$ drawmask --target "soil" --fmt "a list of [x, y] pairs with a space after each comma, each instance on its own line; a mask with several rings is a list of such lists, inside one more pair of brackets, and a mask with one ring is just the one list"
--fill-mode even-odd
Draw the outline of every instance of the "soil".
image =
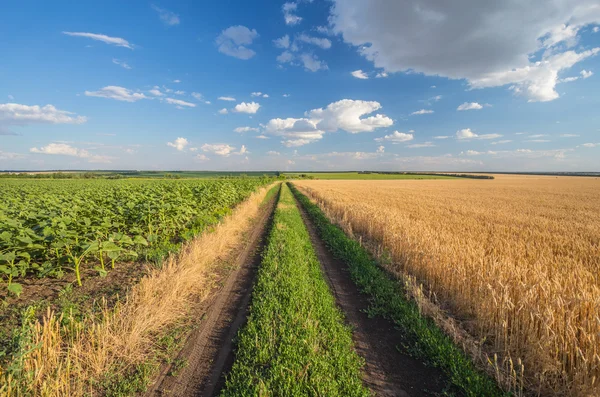
[[302, 216], [311, 238], [312, 243], [337, 304], [344, 314], [347, 322], [353, 330], [353, 338], [356, 351], [365, 361], [363, 372], [363, 382], [376, 396], [407, 396], [416, 397], [421, 396], [442, 395], [448, 383], [444, 375], [439, 369], [430, 367], [402, 352], [401, 346], [407, 342], [407, 336], [391, 322], [379, 316], [368, 317], [369, 297], [361, 293], [352, 280], [346, 265], [332, 255], [318, 235], [315, 227], [303, 208], [298, 204]]
[[[278, 198], [274, 197], [269, 203], [264, 206], [244, 244], [230, 266], [222, 268], [221, 281], [205, 303], [195, 311], [195, 316], [201, 320], [197, 327], [192, 331], [180, 352], [170, 365], [164, 365], [158, 379], [145, 395], [147, 397], [170, 396], [212, 396], [217, 394], [225, 383], [225, 377], [233, 363], [234, 339], [239, 329], [245, 322], [256, 272], [261, 261], [261, 255], [265, 242], [271, 218]], [[182, 362], [187, 364], [178, 370], [173, 367]]]

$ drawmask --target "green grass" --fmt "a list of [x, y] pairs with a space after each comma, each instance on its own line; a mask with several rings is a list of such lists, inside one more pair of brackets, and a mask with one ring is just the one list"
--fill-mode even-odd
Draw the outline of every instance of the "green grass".
[[380, 315], [394, 322], [405, 334], [410, 344], [404, 347], [409, 353], [440, 369], [445, 372], [453, 386], [468, 396], [500, 396], [507, 395], [499, 389], [495, 381], [477, 369], [473, 363], [432, 320], [421, 315], [415, 302], [406, 299], [406, 294], [400, 283], [389, 276], [360, 244], [346, 235], [340, 228], [332, 224], [318, 207], [292, 185], [292, 190], [315, 224], [319, 234], [335, 257], [346, 263], [353, 280], [362, 292], [368, 295], [371, 305], [368, 312], [375, 315]]
[[254, 288], [248, 321], [239, 334], [234, 364], [222, 393], [223, 396], [304, 396], [309, 395], [332, 396], [368, 396], [368, 390], [363, 386], [360, 376], [362, 361], [353, 349], [350, 329], [344, 323], [343, 318], [323, 277], [318, 260], [294, 199], [287, 185], [283, 185], [268, 242]]
[[372, 173], [366, 174], [355, 172], [341, 172], [327, 173], [315, 172], [313, 173], [285, 173], [286, 176], [291, 178], [303, 175], [316, 179], [331, 180], [335, 180], [339, 179], [344, 180], [387, 180], [410, 179], [457, 179], [452, 177], [440, 175], [427, 175], [405, 174], [386, 174]]

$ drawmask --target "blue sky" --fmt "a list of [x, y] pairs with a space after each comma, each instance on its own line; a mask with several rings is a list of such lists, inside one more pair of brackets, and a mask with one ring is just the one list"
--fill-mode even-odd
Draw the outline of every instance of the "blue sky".
[[452, 5], [440, 0], [413, 1], [369, 0], [228, 1], [210, 2], [184, 1], [155, 2], [127, 1], [81, 2], [25, 0], [3, 4], [0, 19], [0, 145], [0, 169], [301, 170], [600, 171], [600, 7], [595, 0], [531, 0], [527, 2], [467, 1]]

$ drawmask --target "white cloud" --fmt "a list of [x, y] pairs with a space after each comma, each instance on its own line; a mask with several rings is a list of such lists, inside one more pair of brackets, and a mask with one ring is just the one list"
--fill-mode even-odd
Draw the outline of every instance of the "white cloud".
[[351, 73], [352, 76], [359, 79], [368, 79], [368, 75], [366, 73], [359, 69], [352, 72]]
[[321, 38], [313, 37], [303, 33], [298, 36], [297, 36], [296, 40], [317, 46], [323, 49], [330, 49], [332, 44], [330, 40], [326, 38]]
[[504, 144], [512, 142], [512, 140], [498, 140], [500, 141], [491, 142], [492, 145]]
[[152, 5], [152, 9], [156, 11], [158, 14], [160, 19], [165, 25], [170, 26], [180, 25], [180, 20], [178, 15], [172, 12], [154, 5]]
[[592, 29], [594, 33], [596, 33], [600, 31], [600, 27], [596, 26], [594, 27], [592, 28], [594, 29]]
[[418, 115], [431, 114], [435, 112], [432, 110], [426, 109], [422, 109], [418, 111], [416, 111], [411, 113], [411, 115]]
[[378, 78], [386, 78], [388, 77], [388, 73], [384, 71], [382, 72], [378, 72], [375, 77]]
[[251, 96], [255, 97], [259, 97], [268, 98], [269, 96], [270, 95], [260, 92], [253, 92], [252, 91]]
[[575, 134], [561, 134], [560, 137], [567, 138], [578, 137], [581, 135]]
[[327, 64], [323, 61], [319, 60], [317, 56], [313, 54], [308, 53], [304, 53], [300, 55], [300, 60], [305, 68], [310, 71], [315, 72], [319, 70], [327, 70], [328, 68]]
[[171, 147], [175, 148], [179, 151], [184, 151], [185, 148], [189, 143], [187, 139], [182, 137], [177, 137], [174, 142], [168, 142], [167, 145]]
[[439, 140], [448, 139], [452, 137], [450, 136], [434, 136], [433, 139]]
[[243, 133], [252, 131], [257, 132], [259, 131], [259, 128], [255, 128], [247, 126], [245, 127], [238, 127], [234, 129], [234, 132], [239, 133]]
[[125, 62], [114, 58], [112, 60], [113, 63], [122, 67], [129, 70], [133, 68]]
[[199, 101], [203, 101], [206, 104], [211, 104], [211, 102], [206, 100], [205, 99], [201, 93], [196, 92], [192, 92], [191, 95], [193, 98]]
[[576, 81], [580, 78], [577, 76], [573, 77], [569, 77], [561, 79], [558, 80], [558, 83], [567, 83], [575, 81]]
[[177, 79], [172, 81], [174, 82], [172, 83], [177, 83], [175, 84], [181, 83], [181, 80]]
[[147, 91], [151, 94], [155, 96], [162, 96], [165, 95], [161, 92], [159, 87], [158, 86], [154, 86], [151, 90]]
[[289, 63], [293, 61], [294, 57], [294, 56], [291, 52], [287, 51], [285, 51], [276, 57], [277, 62], [282, 63]]
[[278, 48], [286, 49], [290, 47], [290, 39], [289, 35], [286, 34], [286, 35], [278, 39], [273, 40], [274, 45]]
[[382, 145], [378, 146], [378, 147], [376, 152], [382, 154], [385, 152], [385, 146]]
[[131, 49], [133, 49], [133, 45], [126, 40], [122, 38], [116, 37], [112, 37], [101, 34], [88, 33], [84, 32], [69, 32], [63, 31], [62, 33], [66, 35], [77, 37], [82, 37], [89, 38], [93, 40], [104, 42], [104, 43], [114, 45]]
[[269, 137], [263, 134], [260, 135], [256, 136], [255, 137], [255, 138], [260, 139], [270, 139]]
[[435, 147], [436, 145], [431, 142], [427, 142], [415, 144], [407, 145], [407, 148], [418, 148], [431, 147]]
[[201, 146], [201, 148], [204, 152], [207, 152], [215, 154], [224, 157], [228, 157], [235, 149], [236, 148], [228, 144], [205, 144]]
[[330, 104], [324, 109], [321, 108], [312, 110], [306, 114], [311, 120], [315, 121], [318, 128], [323, 130], [332, 132], [341, 129], [350, 133], [371, 132], [378, 128], [392, 126], [393, 120], [381, 114], [377, 114], [373, 116], [362, 118], [361, 117], [372, 113], [382, 108], [380, 103], [375, 101], [368, 101], [344, 99]]
[[284, 137], [282, 142], [285, 146], [292, 147], [305, 145], [320, 140], [325, 132], [334, 132], [338, 130], [343, 130], [350, 133], [371, 132], [378, 128], [391, 126], [394, 122], [389, 118], [380, 114], [368, 117], [362, 117], [380, 109], [381, 105], [377, 102], [344, 99], [330, 104], [325, 108], [314, 109], [305, 113], [305, 118], [271, 119], [265, 126], [265, 132], [270, 135]]
[[83, 116], [77, 116], [71, 112], [60, 110], [50, 104], [43, 106], [35, 105], [31, 106], [13, 103], [0, 104], [0, 128], [4, 125], [8, 125], [45, 124], [82, 124], [86, 122], [87, 118]]
[[282, 5], [282, 10], [284, 17], [285, 23], [288, 25], [295, 25], [301, 22], [302, 18], [296, 15], [295, 13], [297, 10], [297, 3], [295, 2], [287, 2]]
[[502, 137], [502, 135], [500, 134], [484, 134], [480, 135], [473, 132], [470, 128], [465, 128], [467, 129], [462, 129], [456, 132], [456, 138], [460, 140], [477, 139], [487, 140], [488, 139], [494, 139]]
[[197, 161], [202, 162], [208, 161], [210, 160], [206, 155], [202, 154], [198, 154], [193, 158]]
[[234, 112], [242, 113], [255, 114], [258, 110], [260, 108], [260, 104], [255, 102], [251, 102], [247, 103], [246, 102], [242, 102], [242, 103], [236, 105], [233, 109]]
[[410, 141], [414, 139], [414, 135], [409, 133], [405, 133], [397, 131], [394, 131], [393, 133], [380, 138], [376, 138], [375, 141], [382, 142], [389, 141], [387, 142], [397, 143], [406, 142]]
[[344, 41], [357, 47], [360, 54], [387, 72], [404, 72], [409, 71], [454, 79], [466, 79], [472, 88], [480, 88], [510, 85], [512, 91], [532, 101], [548, 101], [558, 97], [555, 87], [560, 72], [597, 53], [598, 48], [577, 53], [571, 49], [577, 44], [580, 31], [586, 26], [600, 22], [597, 0], [559, 0], [551, 2], [536, 0], [526, 2], [489, 2], [473, 7], [472, 3], [432, 2], [423, 3], [382, 0], [375, 4], [369, 0], [334, 0], [329, 19], [335, 33], [342, 35]]
[[117, 86], [107, 86], [97, 91], [85, 91], [85, 96], [95, 97], [99, 97], [111, 99], [128, 102], [135, 102], [142, 99], [148, 99], [143, 93], [135, 92], [123, 87]]
[[236, 99], [232, 97], [224, 96], [222, 96], [218, 98], [218, 100], [227, 101], [235, 101]]
[[185, 91], [182, 90], [178, 90], [174, 92], [176, 95], [185, 95]]
[[18, 153], [10, 152], [6, 152], [0, 151], [0, 160], [12, 160], [19, 159], [25, 157], [25, 155]]
[[251, 30], [244, 26], [239, 25], [237, 26], [232, 26], [222, 31], [222, 33], [217, 37], [216, 42], [219, 52], [224, 54], [230, 56], [245, 60], [252, 58], [256, 54], [253, 50], [245, 47], [252, 44], [253, 40], [259, 36], [255, 29]]
[[548, 135], [546, 134], [533, 134], [535, 135], [530, 135], [529, 138], [540, 138], [545, 137]]
[[84, 149], [77, 148], [65, 143], [51, 143], [45, 146], [39, 148], [35, 147], [29, 149], [31, 153], [52, 155], [59, 155], [75, 157], [87, 159], [86, 160], [91, 163], [110, 163], [113, 158], [109, 156], [95, 155]]
[[582, 70], [580, 73], [583, 79], [585, 79], [590, 77], [594, 74], [593, 73], [592, 71]]
[[286, 98], [292, 96], [289, 94], [283, 94], [282, 96]]
[[176, 105], [180, 107], [196, 107], [196, 104], [192, 103], [177, 99], [171, 98], [166, 98], [163, 100], [169, 104], [171, 104]]
[[220, 114], [227, 114], [228, 112], [229, 111], [225, 108], [222, 109], [217, 112]]
[[586, 143], [582, 145], [583, 147], [592, 148], [599, 146], [600, 146], [600, 143]]
[[268, 150], [267, 155], [274, 156], [280, 156], [280, 153], [276, 151], [269, 151]]
[[459, 111], [474, 110], [479, 110], [483, 108], [483, 106], [476, 102], [472, 102], [470, 103], [466, 102], [458, 106], [457, 110]]

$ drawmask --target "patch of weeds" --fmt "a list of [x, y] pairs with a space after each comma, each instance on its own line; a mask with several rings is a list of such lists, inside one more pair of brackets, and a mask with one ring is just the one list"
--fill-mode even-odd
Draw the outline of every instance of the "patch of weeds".
[[174, 360], [169, 371], [167, 375], [170, 376], [174, 377], [179, 375], [183, 369], [187, 367], [189, 363], [186, 359], [177, 359], [175, 360]]

